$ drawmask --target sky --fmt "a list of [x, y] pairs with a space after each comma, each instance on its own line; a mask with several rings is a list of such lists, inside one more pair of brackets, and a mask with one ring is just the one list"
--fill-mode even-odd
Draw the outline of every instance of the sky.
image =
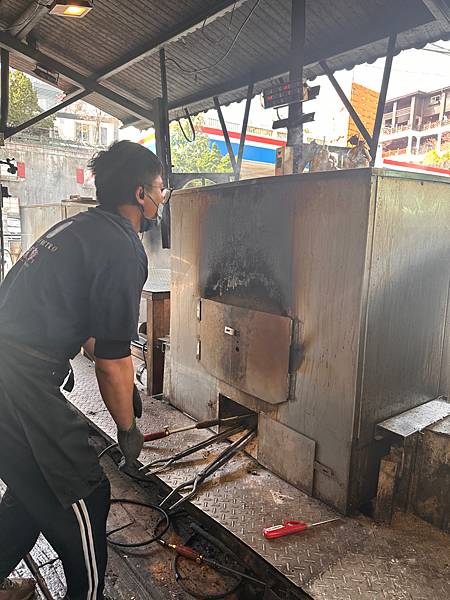
[[[423, 50], [408, 50], [402, 52], [394, 58], [387, 99], [420, 90], [425, 92], [450, 86], [450, 42], [438, 42], [439, 47], [449, 49], [449, 54], [440, 54]], [[336, 122], [342, 118], [347, 119], [347, 112], [326, 77], [317, 77], [312, 85], [321, 84], [320, 96], [311, 103], [311, 110], [305, 105], [305, 111], [315, 110], [316, 114], [314, 123], [308, 123], [307, 127], [315, 137], [325, 137], [327, 142], [335, 141], [332, 132], [336, 127]], [[378, 91], [381, 85], [384, 63], [384, 58], [373, 63], [356, 66], [353, 70], [336, 72], [335, 76], [348, 95], [352, 81]], [[273, 121], [277, 118], [274, 110], [265, 110], [261, 104], [261, 100], [258, 95], [252, 102], [248, 124], [271, 129]], [[227, 122], [242, 123], [245, 101], [222, 108]], [[128, 128], [121, 131], [121, 138], [137, 140], [144, 135], [133, 128]], [[216, 117], [215, 111], [208, 111], [207, 116]], [[283, 108], [279, 115], [284, 116]]]

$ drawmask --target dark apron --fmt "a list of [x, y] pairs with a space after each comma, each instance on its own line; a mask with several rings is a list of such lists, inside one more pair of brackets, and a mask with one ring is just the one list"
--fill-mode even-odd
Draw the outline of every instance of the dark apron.
[[68, 362], [55, 359], [33, 349], [2, 339], [0, 343], [0, 476], [19, 498], [24, 494], [35, 494], [32, 472], [38, 468], [52, 492], [66, 509], [76, 501], [89, 495], [97, 487], [104, 477], [95, 451], [88, 443], [88, 426], [69, 403], [60, 391], [60, 387], [68, 375]]

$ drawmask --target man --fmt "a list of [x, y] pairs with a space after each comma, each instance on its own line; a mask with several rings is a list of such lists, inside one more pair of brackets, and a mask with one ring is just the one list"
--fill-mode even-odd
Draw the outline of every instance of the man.
[[67, 582], [67, 600], [102, 600], [107, 557], [106, 542], [106, 520], [109, 509], [110, 488], [93, 448], [88, 444], [88, 427], [69, 405], [59, 390], [68, 373], [68, 361], [78, 353], [82, 344], [94, 340], [97, 378], [102, 397], [118, 428], [118, 440], [126, 461], [133, 464], [142, 449], [143, 437], [136, 426], [133, 405], [134, 374], [129, 342], [137, 336], [140, 295], [147, 276], [147, 259], [138, 234], [154, 218], [163, 199], [162, 166], [156, 155], [138, 144], [122, 141], [96, 156], [90, 165], [94, 174], [99, 206], [57, 224], [35, 243], [8, 274], [0, 289], [0, 477], [8, 485], [0, 506], [0, 600], [27, 600], [34, 595], [34, 583], [29, 580], [12, 580], [7, 578], [20, 561], [32, 548], [41, 532], [57, 552], [63, 564]]

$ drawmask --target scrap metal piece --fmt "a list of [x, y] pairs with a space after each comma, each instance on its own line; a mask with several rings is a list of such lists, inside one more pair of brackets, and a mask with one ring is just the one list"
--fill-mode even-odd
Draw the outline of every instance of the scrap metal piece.
[[437, 399], [433, 400], [388, 419], [378, 424], [378, 428], [387, 432], [396, 434], [404, 438], [423, 430], [450, 415], [450, 403], [442, 397]]

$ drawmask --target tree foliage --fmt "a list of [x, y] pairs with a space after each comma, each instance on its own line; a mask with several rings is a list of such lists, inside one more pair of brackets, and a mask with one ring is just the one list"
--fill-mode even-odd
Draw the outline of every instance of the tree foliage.
[[[37, 94], [33, 87], [30, 78], [20, 71], [10, 70], [9, 76], [10, 90], [9, 115], [9, 125], [14, 126], [19, 125], [40, 114], [42, 110], [39, 105]], [[54, 117], [50, 116], [31, 127], [35, 129], [50, 129], [54, 123]]]
[[424, 161], [423, 161], [425, 165], [435, 166], [441, 168], [450, 169], [450, 150], [445, 151], [444, 153], [440, 154], [434, 149], [429, 151], [425, 156]]
[[[210, 148], [209, 140], [207, 134], [203, 133], [201, 129], [204, 122], [202, 116], [193, 117], [193, 121], [195, 132], [195, 140], [192, 142], [187, 141], [182, 132], [179, 123], [171, 123], [170, 130], [172, 161], [174, 168], [174, 172], [200, 173], [203, 172], [218, 172], [223, 173], [232, 171], [231, 163], [228, 155], [223, 158], [217, 146], [214, 142]], [[185, 118], [182, 122], [183, 129], [188, 137], [193, 136], [188, 122]]]

